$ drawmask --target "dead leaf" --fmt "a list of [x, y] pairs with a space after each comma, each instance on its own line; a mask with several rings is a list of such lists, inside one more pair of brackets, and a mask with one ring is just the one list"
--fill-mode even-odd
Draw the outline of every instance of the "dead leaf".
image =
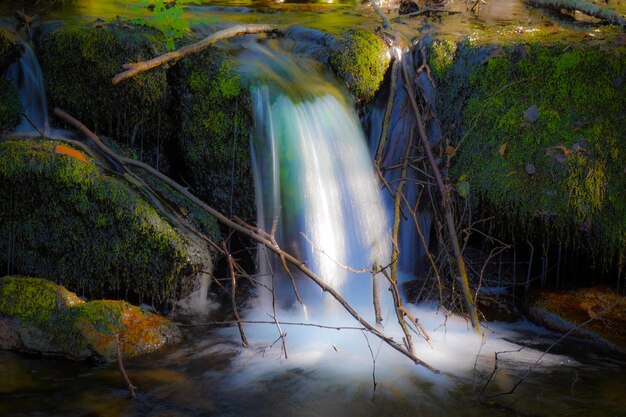
[[65, 155], [86, 163], [87, 159], [85, 155], [80, 151], [70, 147], [63, 145], [57, 145], [55, 148], [55, 153], [59, 154], [60, 155]]
[[553, 147], [553, 148], [559, 150], [566, 156], [572, 154], [573, 152], [564, 145], [558, 145]]
[[498, 153], [501, 155], [499, 156], [504, 156], [508, 148], [508, 142], [500, 146]]

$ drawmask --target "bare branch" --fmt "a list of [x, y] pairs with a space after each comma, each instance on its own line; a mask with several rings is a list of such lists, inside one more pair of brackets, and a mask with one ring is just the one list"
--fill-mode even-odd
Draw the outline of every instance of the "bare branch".
[[275, 26], [260, 24], [253, 24], [249, 25], [237, 25], [214, 33], [199, 42], [185, 46], [177, 50], [163, 54], [152, 59], [135, 63], [127, 63], [122, 66], [125, 70], [115, 76], [112, 80], [112, 84], [117, 84], [138, 74], [168, 63], [177, 61], [188, 55], [196, 53], [208, 47], [221, 40], [244, 34], [252, 34], [274, 32], [279, 32], [282, 30]]

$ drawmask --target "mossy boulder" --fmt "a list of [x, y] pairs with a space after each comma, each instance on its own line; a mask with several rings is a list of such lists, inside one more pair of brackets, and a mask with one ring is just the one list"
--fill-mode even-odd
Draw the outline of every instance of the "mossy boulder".
[[372, 99], [380, 86], [390, 62], [390, 50], [380, 37], [373, 33], [360, 29], [348, 30], [338, 43], [338, 47], [333, 50], [330, 55], [330, 65], [337, 74], [344, 82], [354, 97], [357, 103], [362, 104]]
[[22, 108], [17, 90], [12, 83], [6, 80], [0, 79], [0, 132], [12, 129], [18, 125], [21, 119]]
[[452, 126], [451, 144], [458, 147], [451, 172], [455, 182], [464, 186], [472, 202], [480, 207], [484, 216], [495, 215], [496, 221], [521, 241], [538, 237], [541, 241], [588, 250], [601, 266], [623, 258], [626, 248], [626, 81], [626, 45], [608, 33], [600, 43], [582, 35], [575, 41], [534, 34], [531, 39], [521, 36], [507, 45], [482, 45], [467, 41], [455, 47], [447, 43], [435, 43], [431, 48], [431, 64], [440, 94], [438, 103], [444, 126]]
[[252, 124], [250, 98], [244, 81], [238, 72], [239, 63], [222, 50], [215, 48], [210, 48], [180, 62], [174, 70], [175, 88], [181, 120], [181, 125], [178, 142], [183, 167], [181, 174], [190, 185], [194, 193], [223, 213], [250, 219], [255, 217], [254, 191], [249, 148], [250, 131]]
[[149, 59], [166, 52], [162, 33], [150, 28], [117, 21], [109, 23], [96, 22], [91, 24], [64, 26], [54, 25], [45, 26], [37, 41], [37, 50], [45, 81], [48, 101], [51, 107], [60, 107], [80, 120], [94, 131], [134, 147], [144, 153], [144, 158], [150, 162], [156, 155], [148, 154], [148, 150], [164, 143], [173, 130], [167, 110], [169, 103], [169, 91], [165, 69], [159, 68], [140, 74], [117, 85], [112, 85], [112, 77], [122, 71], [122, 64]]
[[596, 287], [564, 292], [555, 292], [545, 291], [532, 295], [526, 303], [526, 309], [531, 320], [559, 332], [565, 333], [571, 331], [574, 335], [592, 340], [606, 347], [626, 353], [626, 298], [606, 288]]
[[19, 59], [19, 58], [23, 52], [23, 48], [18, 41], [15, 35], [3, 27], [0, 27], [0, 75], [14, 62]]
[[0, 279], [0, 348], [49, 355], [59, 355], [78, 360], [90, 360], [110, 362], [116, 360], [117, 340], [123, 357], [128, 358], [156, 351], [166, 345], [176, 343], [181, 339], [180, 331], [172, 322], [143, 309], [131, 305], [123, 301], [102, 300], [86, 302], [63, 287], [42, 279], [10, 276]]
[[78, 148], [74, 149], [66, 144], [47, 140], [7, 140], [0, 143], [0, 237], [0, 264], [17, 273], [41, 277], [54, 281], [91, 298], [97, 297], [124, 298], [156, 305], [188, 295], [196, 284], [196, 273], [211, 269], [211, 254], [204, 243], [192, 240], [172, 227], [155, 209], [125, 178], [112, 175], [101, 168], [102, 164]]

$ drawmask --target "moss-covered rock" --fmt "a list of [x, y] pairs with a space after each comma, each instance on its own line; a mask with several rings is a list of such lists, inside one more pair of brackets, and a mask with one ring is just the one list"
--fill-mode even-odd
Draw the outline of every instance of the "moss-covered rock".
[[22, 47], [18, 41], [15, 35], [4, 28], [0, 26], [0, 75], [14, 62], [19, 58], [23, 51]]
[[6, 80], [0, 79], [0, 132], [11, 129], [18, 125], [21, 118], [22, 108], [17, 90], [12, 83]]
[[122, 301], [113, 301], [107, 300], [84, 302], [75, 294], [68, 291], [63, 287], [42, 279], [11, 276], [0, 278], [0, 336], [0, 348], [47, 354], [59, 355], [78, 360], [115, 361], [118, 337], [121, 355], [128, 358], [155, 351], [166, 345], [178, 342], [182, 336], [175, 325], [166, 319]]
[[457, 49], [441, 43], [431, 47], [431, 62], [441, 95], [439, 102], [445, 125], [457, 128], [450, 141], [459, 147], [451, 172], [456, 181], [470, 183], [472, 201], [497, 217], [497, 221], [524, 241], [534, 234], [544, 241], [587, 249], [605, 265], [619, 257], [622, 262], [626, 247], [626, 82], [626, 47], [620, 42], [605, 40], [601, 43], [579, 36], [578, 42], [565, 42], [533, 34], [531, 41], [522, 36], [508, 45], [477, 45], [466, 41]]
[[390, 56], [389, 49], [379, 36], [370, 32], [360, 29], [348, 31], [340, 41], [338, 47], [330, 53], [330, 66], [345, 83], [357, 102], [362, 104], [372, 99], [380, 86], [390, 62]]
[[532, 295], [527, 302], [526, 308], [531, 320], [563, 333], [571, 331], [575, 335], [590, 339], [612, 349], [626, 352], [626, 298], [606, 288], [588, 288], [574, 291], [560, 292], [545, 291]]
[[98, 22], [93, 24], [64, 26], [48, 26], [37, 40], [37, 50], [46, 83], [46, 90], [49, 106], [63, 108], [98, 133], [105, 135], [138, 148], [162, 145], [173, 129], [167, 112], [169, 91], [165, 69], [159, 68], [140, 74], [115, 86], [111, 82], [113, 76], [122, 71], [122, 64], [149, 59], [165, 52], [163, 37], [158, 31], [142, 26], [136, 26], [121, 22], [104, 23]]
[[8, 264], [9, 270], [26, 275], [38, 276], [55, 281], [91, 298], [102, 297], [133, 299], [150, 303], [161, 303], [172, 298], [186, 296], [193, 288], [197, 271], [210, 269], [211, 263], [210, 254], [205, 246], [189, 240], [172, 228], [136, 190], [130, 187], [124, 179], [108, 175], [100, 168], [101, 164], [80, 150], [52, 141], [21, 140], [0, 142], [0, 237], [0, 263]]
[[250, 129], [252, 124], [249, 94], [240, 75], [237, 71], [238, 62], [219, 49], [210, 48], [192, 57], [188, 57], [177, 65], [174, 77], [176, 81], [175, 90], [178, 94], [178, 109], [181, 119], [181, 126], [178, 141], [183, 164], [182, 175], [190, 184], [194, 193], [223, 213], [237, 215], [243, 218], [253, 218], [255, 213], [254, 204], [254, 193], [249, 146]]

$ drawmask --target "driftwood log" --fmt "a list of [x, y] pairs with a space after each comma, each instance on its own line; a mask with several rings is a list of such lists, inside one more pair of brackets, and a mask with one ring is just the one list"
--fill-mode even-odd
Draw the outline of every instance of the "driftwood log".
[[583, 0], [525, 0], [531, 5], [535, 7], [547, 8], [557, 10], [577, 11], [584, 14], [604, 21], [608, 23], [618, 25], [626, 29], [626, 18], [613, 10], [593, 4]]

